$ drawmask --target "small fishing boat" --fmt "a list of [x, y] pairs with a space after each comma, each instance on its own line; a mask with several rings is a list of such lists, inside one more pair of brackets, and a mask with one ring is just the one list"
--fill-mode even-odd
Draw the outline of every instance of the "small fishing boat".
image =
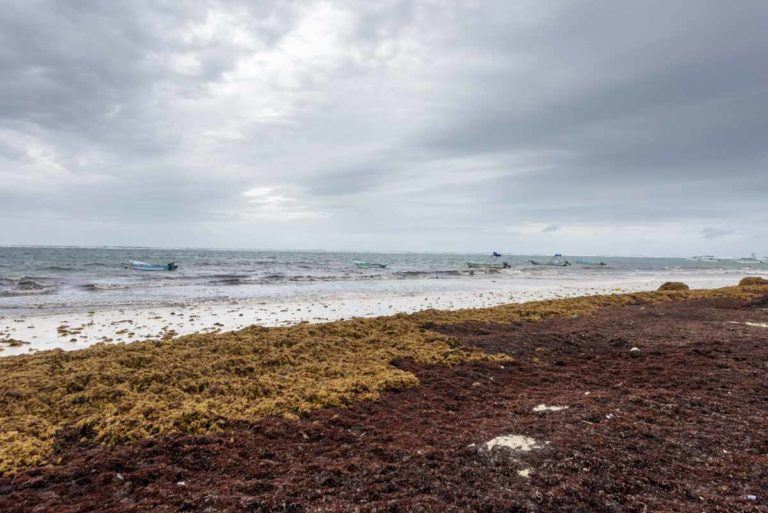
[[507, 269], [512, 266], [507, 262], [466, 262], [468, 268], [475, 269]]
[[712, 255], [699, 255], [688, 258], [691, 260], [702, 262], [717, 262], [721, 259], [717, 257]]
[[528, 261], [533, 265], [542, 266], [551, 266], [562, 267], [569, 266], [572, 264], [568, 261], [563, 259], [562, 254], [556, 254], [548, 261], [544, 261], [532, 259]]
[[134, 270], [141, 271], [170, 271], [177, 270], [178, 266], [175, 262], [171, 262], [164, 264], [155, 264], [138, 261], [130, 261], [130, 268]]
[[361, 261], [353, 261], [354, 265], [358, 268], [363, 269], [385, 269], [387, 266], [387, 264], [375, 262]]
[[739, 264], [748, 265], [761, 264], [766, 262], [764, 260], [757, 257], [756, 253], [752, 253], [749, 257], [745, 257], [734, 260], [734, 262]]
[[604, 267], [607, 265], [605, 262], [599, 261], [577, 260], [574, 263], [581, 266], [586, 267]]

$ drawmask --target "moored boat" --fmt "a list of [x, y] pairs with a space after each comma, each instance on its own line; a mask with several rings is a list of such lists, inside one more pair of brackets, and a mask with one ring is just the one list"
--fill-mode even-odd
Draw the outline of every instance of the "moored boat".
[[552, 266], [561, 267], [570, 266], [571, 264], [568, 260], [564, 260], [561, 254], [556, 254], [548, 261], [546, 261], [531, 259], [529, 261], [532, 265], [543, 266]]
[[757, 257], [756, 253], [752, 253], [749, 257], [745, 257], [734, 260], [735, 263], [746, 265], [750, 265], [766, 263], [765, 260]]
[[715, 256], [711, 255], [696, 255], [698, 256], [693, 256], [688, 259], [701, 262], [717, 262], [721, 260], [721, 259]]
[[605, 262], [601, 261], [599, 261], [577, 260], [574, 263], [577, 265], [585, 267], [604, 267], [608, 265]]
[[353, 261], [354, 265], [358, 268], [363, 269], [385, 269], [387, 266], [387, 264], [375, 262], [361, 261]]
[[139, 271], [170, 271], [177, 270], [178, 266], [175, 262], [171, 262], [164, 264], [157, 264], [149, 263], [138, 261], [131, 261], [130, 264], [131, 269]]
[[512, 266], [507, 262], [474, 262], [468, 261], [466, 263], [468, 268], [475, 269], [506, 269]]

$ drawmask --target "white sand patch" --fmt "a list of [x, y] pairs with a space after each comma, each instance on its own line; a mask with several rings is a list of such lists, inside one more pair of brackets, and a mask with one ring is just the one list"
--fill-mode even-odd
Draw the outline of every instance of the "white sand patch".
[[[393, 284], [383, 283], [390, 288], [380, 291], [361, 293], [339, 290], [335, 296], [300, 296], [284, 301], [256, 298], [194, 304], [179, 304], [171, 306], [99, 308], [53, 313], [28, 313], [16, 316], [0, 308], [0, 339], [11, 338], [30, 343], [16, 348], [0, 343], [2, 357], [34, 351], [55, 349], [76, 350], [98, 343], [124, 343], [204, 332], [233, 331], [252, 325], [269, 326], [286, 326], [304, 322], [319, 323], [359, 317], [369, 317], [399, 313], [411, 313], [431, 308], [450, 310], [488, 307], [506, 303], [610, 293], [611, 289], [604, 283], [587, 282], [568, 286], [561, 283], [542, 283], [538, 281], [514, 282], [508, 284], [476, 280], [465, 285], [475, 290], [430, 290], [425, 287], [422, 292], [396, 291]], [[443, 284], [450, 280], [428, 280]], [[454, 287], [462, 284], [447, 283]]]
[[204, 332], [238, 330], [250, 325], [271, 326], [285, 326], [303, 322], [319, 323], [343, 319], [415, 312], [431, 308], [450, 310], [487, 307], [513, 302], [522, 302], [600, 294], [654, 290], [664, 281], [683, 281], [695, 288], [709, 288], [734, 284], [734, 275], [725, 273], [711, 276], [700, 272], [693, 272], [680, 276], [667, 273], [639, 276], [622, 274], [564, 276], [560, 274], [527, 276], [509, 272], [480, 279], [474, 278], [443, 280], [387, 280], [356, 283], [341, 283], [331, 292], [302, 285], [291, 289], [294, 295], [290, 297], [264, 295], [261, 285], [252, 289], [253, 297], [231, 297], [209, 302], [192, 300], [179, 304], [160, 306], [83, 306], [54, 312], [44, 308], [23, 313], [0, 306], [0, 339], [15, 339], [30, 343], [15, 348], [2, 343], [0, 357], [56, 348], [67, 350], [81, 349], [100, 342], [110, 344]]
[[747, 322], [729, 321], [728, 320], [729, 323], [734, 324], [740, 324], [748, 326], [763, 328], [768, 328], [768, 323]]
[[517, 475], [523, 478], [528, 478], [534, 469], [526, 466], [522, 458], [523, 454], [541, 448], [550, 442], [544, 442], [543, 445], [533, 438], [528, 436], [511, 434], [513, 435], [505, 435], [494, 438], [484, 444], [486, 457], [492, 462], [500, 462], [498, 461], [511, 462], [518, 466]]
[[536, 449], [541, 448], [537, 441], [533, 438], [522, 435], [503, 435], [486, 442], [486, 447], [489, 452], [496, 448], [503, 448], [519, 452], [527, 452]]
[[568, 408], [568, 406], [548, 406], [544, 404], [539, 404], [533, 408], [534, 413], [535, 412], [555, 412], [564, 410]]

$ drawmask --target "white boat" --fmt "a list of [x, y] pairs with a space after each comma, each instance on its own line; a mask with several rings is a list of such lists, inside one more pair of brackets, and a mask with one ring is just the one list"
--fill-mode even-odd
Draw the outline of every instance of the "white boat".
[[544, 261], [532, 259], [528, 261], [533, 265], [542, 266], [552, 266], [561, 267], [570, 266], [571, 264], [568, 260], [564, 260], [561, 254], [556, 254], [548, 261]]
[[468, 268], [475, 269], [506, 269], [512, 266], [507, 262], [475, 262], [467, 261], [466, 264]]
[[720, 258], [710, 255], [697, 255], [699, 256], [694, 256], [690, 257], [690, 260], [698, 261], [703, 262], [716, 262], [720, 261]]
[[353, 261], [354, 265], [358, 268], [363, 269], [385, 269], [387, 266], [387, 264], [375, 262], [359, 261]]
[[756, 253], [752, 253], [749, 257], [745, 257], [734, 260], [737, 264], [750, 265], [766, 263], [765, 259], [757, 258]]
[[178, 266], [175, 262], [171, 262], [164, 264], [155, 264], [138, 261], [131, 261], [130, 264], [131, 269], [139, 271], [170, 271], [177, 270]]
[[606, 262], [600, 261], [577, 260], [574, 263], [580, 266], [587, 267], [603, 267], [607, 266]]

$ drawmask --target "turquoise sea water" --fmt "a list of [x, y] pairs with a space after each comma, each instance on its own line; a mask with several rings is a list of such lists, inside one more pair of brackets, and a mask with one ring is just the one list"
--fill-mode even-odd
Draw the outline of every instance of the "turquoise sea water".
[[[406, 284], [424, 283], [428, 280], [486, 279], [488, 274], [467, 269], [467, 262], [493, 261], [491, 254], [419, 253], [368, 253], [305, 251], [263, 251], [182, 249], [50, 247], [0, 247], [0, 315], [3, 311], [73, 307], [93, 307], [122, 305], [171, 304], [182, 301], [223, 301], [264, 296], [289, 298], [298, 291], [312, 290], [318, 294], [338, 295], [347, 290], [361, 290], [373, 283], [396, 289]], [[564, 255], [571, 263], [582, 260], [606, 262], [606, 267], [594, 268], [578, 264], [562, 268], [533, 266], [527, 261], [532, 258], [548, 259], [540, 255], [505, 255], [500, 259], [509, 263], [512, 268], [496, 273], [501, 280], [504, 276], [527, 277], [562, 275], [564, 280], [585, 275], [605, 276], [628, 274], [658, 273], [665, 271], [699, 271], [703, 273], [755, 271], [768, 272], [768, 264], [741, 264], [734, 262], [704, 262], [678, 258], [609, 257]], [[172, 272], [140, 272], [125, 267], [130, 260], [162, 263], [176, 261], [180, 269]], [[387, 264], [387, 269], [357, 269], [353, 261], [369, 261]]]

